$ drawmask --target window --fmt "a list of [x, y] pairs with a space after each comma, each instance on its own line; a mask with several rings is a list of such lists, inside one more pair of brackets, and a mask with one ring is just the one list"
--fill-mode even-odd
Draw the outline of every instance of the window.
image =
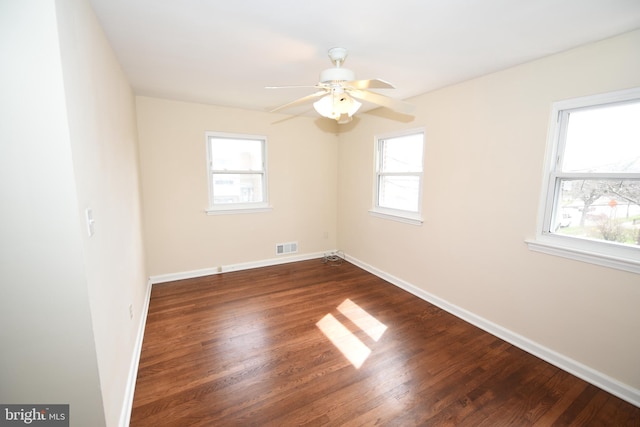
[[266, 153], [266, 137], [258, 136], [229, 134], [208, 132], [206, 136], [209, 191], [209, 203], [208, 214], [243, 212], [268, 209], [267, 190]]
[[384, 136], [376, 138], [376, 165], [374, 205], [371, 211], [372, 214], [415, 224], [422, 224], [421, 205], [423, 170], [424, 130], [414, 130], [402, 133]]
[[555, 103], [552, 116], [546, 189], [542, 209], [542, 219], [538, 241], [570, 250], [558, 254], [640, 273], [640, 89], [625, 91]]

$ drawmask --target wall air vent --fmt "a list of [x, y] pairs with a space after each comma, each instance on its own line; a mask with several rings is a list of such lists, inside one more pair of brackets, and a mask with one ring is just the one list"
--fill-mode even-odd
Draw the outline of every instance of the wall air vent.
[[276, 255], [281, 255], [293, 253], [297, 253], [298, 251], [298, 243], [296, 242], [290, 242], [286, 243], [281, 243], [276, 245]]

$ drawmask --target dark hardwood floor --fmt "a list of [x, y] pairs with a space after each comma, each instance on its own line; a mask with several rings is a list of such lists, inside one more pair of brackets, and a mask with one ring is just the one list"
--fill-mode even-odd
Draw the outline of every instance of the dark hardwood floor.
[[336, 266], [314, 260], [161, 284], [153, 286], [131, 417], [131, 426], [357, 426], [361, 425], [404, 426], [426, 425], [477, 426], [640, 426], [640, 409], [535, 357], [346, 262]]

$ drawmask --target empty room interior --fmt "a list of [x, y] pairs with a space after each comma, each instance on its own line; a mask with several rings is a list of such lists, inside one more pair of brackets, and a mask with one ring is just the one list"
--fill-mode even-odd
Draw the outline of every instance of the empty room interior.
[[71, 426], [221, 425], [640, 425], [640, 2], [624, 0], [504, 1], [295, 2], [291, 1], [5, 0], [0, 2], [2, 222], [0, 405], [23, 405], [23, 416], [35, 405], [65, 404]]

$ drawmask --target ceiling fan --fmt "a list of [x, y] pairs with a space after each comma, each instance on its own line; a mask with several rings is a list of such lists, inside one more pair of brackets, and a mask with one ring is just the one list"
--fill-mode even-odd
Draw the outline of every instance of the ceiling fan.
[[271, 112], [277, 111], [312, 102], [315, 109], [322, 116], [336, 120], [340, 124], [351, 122], [353, 114], [363, 105], [358, 100], [368, 102], [406, 114], [410, 114], [413, 110], [413, 105], [369, 90], [367, 89], [394, 89], [391, 84], [381, 79], [355, 80], [355, 75], [353, 71], [342, 67], [347, 55], [347, 48], [334, 47], [328, 51], [328, 55], [334, 65], [333, 68], [326, 69], [320, 73], [320, 82], [313, 86], [269, 86], [268, 89], [304, 87], [312, 87], [320, 89], [314, 93], [275, 108]]

